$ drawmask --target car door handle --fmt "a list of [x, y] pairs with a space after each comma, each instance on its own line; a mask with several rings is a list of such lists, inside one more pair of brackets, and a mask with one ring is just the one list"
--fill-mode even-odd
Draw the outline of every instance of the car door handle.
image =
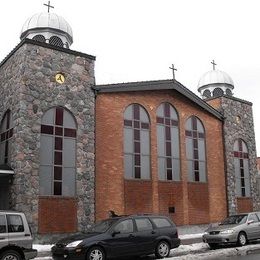
[[30, 236], [30, 234], [26, 234], [23, 236]]
[[129, 237], [134, 238], [132, 237], [136, 237], [132, 234], [130, 234]]
[[4, 240], [5, 238], [4, 237], [0, 237], [0, 240]]
[[155, 234], [157, 232], [153, 231], [152, 230], [151, 234]]

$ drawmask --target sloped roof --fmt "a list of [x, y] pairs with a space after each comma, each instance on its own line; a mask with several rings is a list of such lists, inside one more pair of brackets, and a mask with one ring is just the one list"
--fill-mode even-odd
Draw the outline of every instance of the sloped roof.
[[96, 86], [92, 88], [98, 93], [124, 92], [138, 91], [142, 91], [165, 90], [174, 90], [178, 92], [199, 106], [204, 110], [208, 112], [217, 118], [221, 120], [223, 120], [223, 118], [222, 114], [215, 109], [204, 101], [191, 91], [179, 82], [175, 80], [158, 80], [156, 81], [146, 81], [136, 82], [122, 83], [114, 84], [100, 85], [96, 85]]

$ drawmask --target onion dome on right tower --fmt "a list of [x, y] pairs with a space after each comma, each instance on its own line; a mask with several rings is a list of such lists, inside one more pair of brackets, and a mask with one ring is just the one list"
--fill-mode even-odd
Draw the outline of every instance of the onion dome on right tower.
[[216, 64], [215, 65], [214, 59], [212, 63], [213, 65], [213, 70], [206, 72], [200, 79], [198, 85], [198, 90], [201, 95], [202, 98], [205, 99], [219, 97], [225, 95], [229, 96], [233, 96], [234, 83], [230, 76], [226, 73], [222, 71], [214, 69]]

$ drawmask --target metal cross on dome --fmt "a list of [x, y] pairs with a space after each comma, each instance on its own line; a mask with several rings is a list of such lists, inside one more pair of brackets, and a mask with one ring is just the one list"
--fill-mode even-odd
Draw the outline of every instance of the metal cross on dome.
[[217, 65], [213, 59], [211, 63], [213, 66], [213, 70], [215, 70], [215, 66]]
[[48, 4], [43, 4], [48, 7], [48, 14], [50, 10], [50, 8], [54, 8], [55, 7], [50, 5], [50, 1], [48, 1]]
[[168, 67], [172, 70], [173, 76], [174, 81], [175, 79], [175, 71], [177, 71], [177, 70], [174, 66], [174, 64], [172, 64], [172, 67]]

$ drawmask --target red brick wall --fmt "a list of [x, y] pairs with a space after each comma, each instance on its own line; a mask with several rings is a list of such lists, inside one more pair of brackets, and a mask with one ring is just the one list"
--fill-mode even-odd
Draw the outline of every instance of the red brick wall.
[[[133, 210], [132, 206], [130, 211], [129, 203], [135, 191], [129, 183], [124, 181], [123, 138], [123, 114], [127, 106], [133, 103], [137, 103], [143, 106], [149, 114], [151, 125], [151, 193], [147, 202], [144, 202], [145, 208], [143, 210], [150, 209], [146, 206], [152, 204], [152, 212], [158, 213], [165, 213], [169, 203], [176, 203], [176, 214], [173, 216], [179, 224], [196, 224], [204, 222], [218, 221], [222, 219], [226, 216], [226, 197], [224, 163], [222, 133], [222, 122], [192, 102], [173, 90], [168, 91], [151, 91], [126, 93], [112, 93], [98, 94], [96, 102], [96, 220], [108, 217], [108, 210], [113, 210], [117, 213], [124, 214]], [[169, 192], [163, 190], [164, 184], [158, 180], [156, 121], [156, 109], [163, 102], [170, 102], [176, 109], [179, 116], [181, 172], [181, 182], [171, 184], [181, 193], [173, 191]], [[207, 167], [208, 181], [206, 185], [208, 190], [207, 198], [201, 197], [202, 202], [205, 198], [207, 202], [208, 212], [205, 212], [206, 206], [203, 208], [202, 217], [198, 217], [199, 210], [195, 211], [196, 208], [200, 209], [203, 203], [199, 200], [193, 200], [189, 188], [186, 160], [185, 131], [185, 122], [192, 114], [201, 119], [205, 127], [206, 137]], [[197, 192], [205, 193], [205, 185], [197, 185]], [[171, 185], [165, 184], [166, 189], [169, 191]], [[189, 203], [189, 199], [192, 200], [192, 208]], [[144, 189], [147, 189], [147, 184], [143, 184]], [[139, 205], [134, 211], [139, 212]], [[178, 212], [179, 208], [182, 213]], [[131, 205], [134, 205], [135, 200]]]
[[189, 224], [194, 224], [192, 223], [200, 224], [204, 224], [210, 222], [209, 213], [209, 197], [208, 184], [206, 183], [189, 183], [188, 185], [188, 189], [189, 219]]
[[[168, 215], [177, 225], [183, 225], [184, 223], [184, 216], [183, 209], [184, 211], [183, 202], [184, 204], [183, 197], [183, 186], [182, 182], [168, 182], [164, 181], [166, 182], [159, 182], [158, 188], [159, 202], [159, 212], [164, 215]], [[175, 212], [173, 213], [169, 213], [169, 207], [173, 207], [175, 208]]]
[[238, 213], [244, 213], [248, 212], [253, 211], [253, 203], [252, 198], [248, 198], [240, 197], [241, 198], [237, 198]]
[[125, 214], [144, 213], [149, 213], [153, 212], [152, 201], [152, 185], [151, 181], [143, 181], [129, 180], [125, 180]]
[[39, 219], [38, 226], [39, 228], [38, 233], [42, 234], [45, 233], [62, 233], [77, 232], [77, 200], [72, 198], [66, 198], [44, 197], [39, 197]]

